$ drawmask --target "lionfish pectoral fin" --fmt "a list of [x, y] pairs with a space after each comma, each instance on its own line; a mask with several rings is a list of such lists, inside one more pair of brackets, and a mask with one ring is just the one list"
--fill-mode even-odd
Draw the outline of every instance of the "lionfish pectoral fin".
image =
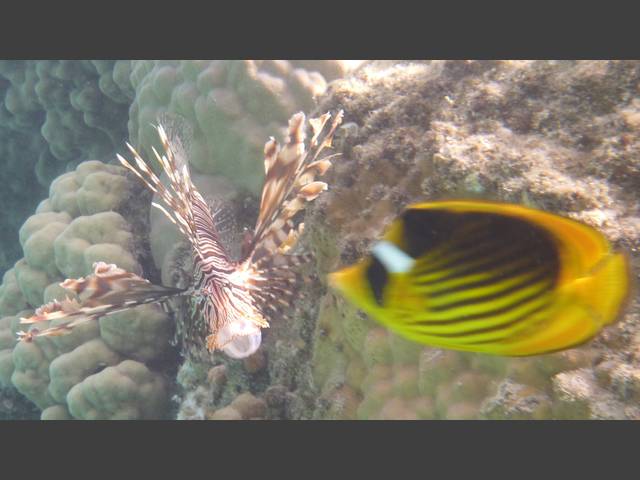
[[318, 118], [308, 120], [314, 132], [307, 151], [305, 144], [305, 115], [301, 112], [293, 115], [289, 121], [288, 132], [284, 143], [281, 148], [274, 139], [270, 139], [265, 145], [264, 151], [266, 176], [262, 191], [259, 215], [247, 253], [247, 257], [255, 261], [264, 256], [275, 253], [284, 244], [283, 250], [289, 250], [297, 240], [298, 236], [292, 221], [293, 217], [304, 208], [306, 203], [312, 201], [327, 188], [327, 183], [316, 181], [314, 177], [323, 175], [332, 164], [327, 158], [317, 160], [322, 150], [331, 146], [331, 141], [343, 117], [343, 111], [338, 111], [326, 132], [325, 127], [329, 122], [331, 114], [327, 113]]
[[129, 143], [127, 146], [135, 161], [135, 167], [122, 156], [117, 156], [121, 164], [138, 177], [148, 189], [159, 196], [163, 204], [154, 202], [153, 206], [158, 209], [174, 224], [190, 243], [197, 258], [205, 258], [210, 246], [214, 247], [216, 253], [228, 261], [228, 257], [221, 244], [215, 227], [214, 216], [204, 199], [191, 180], [187, 165], [190, 140], [183, 137], [190, 137], [190, 128], [187, 122], [179, 116], [171, 115], [170, 117], [164, 116], [163, 121], [169, 120], [166, 131], [160, 123], [157, 130], [162, 146], [162, 154], [152, 147], [156, 162], [161, 166], [168, 180], [165, 185], [136, 150]]
[[291, 311], [292, 307], [297, 304], [302, 296], [299, 286], [306, 281], [308, 277], [300, 272], [298, 267], [310, 261], [312, 256], [307, 253], [295, 255], [275, 255], [269, 258], [268, 265], [262, 265], [255, 272], [250, 281], [250, 290], [256, 307], [265, 318], [281, 317], [288, 317], [287, 312]]
[[68, 279], [59, 285], [77, 294], [78, 299], [65, 298], [61, 301], [54, 300], [38, 308], [32, 316], [27, 318], [21, 318], [20, 324], [32, 324], [55, 320], [57, 324], [43, 330], [35, 330], [20, 335], [20, 339], [30, 340], [35, 336], [51, 336], [63, 334], [77, 326], [100, 317], [114, 314], [146, 304], [166, 301], [172, 297], [185, 294], [186, 290], [155, 285], [137, 275], [119, 268], [115, 265], [102, 262], [95, 262], [93, 273], [84, 278]]

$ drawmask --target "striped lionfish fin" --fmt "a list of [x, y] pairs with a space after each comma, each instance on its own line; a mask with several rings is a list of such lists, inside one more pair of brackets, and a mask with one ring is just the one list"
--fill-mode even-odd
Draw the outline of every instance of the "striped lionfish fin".
[[255, 270], [249, 282], [249, 288], [259, 311], [267, 318], [272, 317], [274, 313], [280, 316], [286, 316], [286, 312], [300, 300], [301, 293], [296, 288], [308, 278], [301, 273], [297, 267], [310, 261], [311, 254], [305, 253], [297, 255], [275, 255], [270, 265]]
[[259, 216], [251, 239], [244, 250], [245, 258], [255, 263], [265, 256], [286, 253], [294, 246], [303, 229], [303, 223], [296, 227], [292, 220], [295, 214], [304, 208], [306, 202], [313, 200], [328, 187], [326, 183], [315, 180], [316, 175], [322, 176], [331, 165], [330, 157], [318, 158], [323, 149], [331, 146], [333, 136], [343, 117], [343, 112], [339, 111], [326, 131], [325, 129], [331, 117], [329, 112], [318, 118], [309, 120], [313, 133], [307, 152], [305, 145], [305, 115], [301, 111], [289, 119], [288, 133], [284, 144], [281, 148], [273, 137], [267, 142], [264, 149], [266, 175], [262, 192]]
[[133, 147], [127, 142], [128, 148], [134, 157], [138, 168], [134, 167], [119, 154], [117, 156], [122, 165], [135, 174], [153, 193], [157, 193], [168, 208], [154, 202], [152, 205], [160, 210], [179, 230], [189, 240], [197, 256], [204, 260], [213, 255], [222, 262], [229, 263], [229, 258], [221, 243], [215, 227], [214, 217], [208, 205], [191, 180], [182, 143], [179, 138], [168, 136], [162, 125], [157, 125], [157, 129], [164, 152], [162, 156], [152, 147], [155, 158], [162, 167], [169, 180], [169, 187], [165, 186]]
[[21, 318], [21, 324], [34, 324], [57, 319], [57, 325], [43, 330], [32, 329], [28, 332], [20, 332], [19, 336], [22, 340], [30, 341], [36, 336], [54, 336], [64, 334], [80, 324], [108, 315], [118, 313], [145, 304], [164, 301], [175, 296], [189, 294], [188, 290], [158, 286], [134, 274], [119, 268], [115, 265], [97, 261], [94, 265], [94, 272], [85, 278], [73, 279], [68, 279], [59, 284], [64, 288], [75, 293], [77, 298], [66, 298], [61, 301], [54, 300], [38, 308], [30, 318]]
[[304, 223], [294, 224], [293, 217], [328, 187], [326, 183], [315, 180], [316, 176], [322, 176], [331, 165], [328, 157], [319, 158], [324, 149], [331, 146], [333, 136], [343, 117], [343, 112], [339, 111], [330, 124], [331, 114], [326, 113], [318, 118], [308, 120], [313, 132], [307, 149], [305, 145], [305, 115], [301, 112], [293, 115], [289, 121], [288, 133], [282, 148], [272, 137], [264, 146], [266, 176], [262, 192], [259, 215], [253, 235], [244, 249], [244, 264], [251, 266], [252, 274], [247, 283], [256, 307], [264, 317], [269, 318], [275, 314], [282, 317], [299, 301], [301, 294], [297, 288], [305, 278], [296, 267], [308, 262], [312, 256], [307, 253], [295, 255], [290, 253], [304, 229]]

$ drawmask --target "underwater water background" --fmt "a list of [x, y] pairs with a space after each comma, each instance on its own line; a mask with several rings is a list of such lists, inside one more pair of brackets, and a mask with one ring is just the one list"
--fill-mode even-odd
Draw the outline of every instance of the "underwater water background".
[[[398, 337], [327, 287], [327, 274], [361, 259], [406, 205], [422, 201], [458, 198], [493, 200], [530, 206], [578, 220], [597, 229], [628, 257], [632, 277], [637, 280], [640, 230], [640, 61], [297, 61], [0, 60], [0, 140], [2, 223], [0, 238], [0, 419], [640, 419], [640, 322], [637, 296], [632, 289], [623, 315], [588, 344], [561, 352], [525, 358], [509, 358], [433, 348]], [[314, 255], [305, 271], [313, 280], [303, 286], [293, 312], [286, 318], [273, 318], [256, 353], [243, 360], [206, 352], [197, 336], [184, 331], [190, 307], [176, 300], [167, 311], [155, 305], [146, 305], [79, 326], [68, 334], [19, 343], [20, 317], [29, 317], [38, 306], [65, 295], [58, 283], [91, 274], [93, 262], [107, 261], [163, 286], [185, 286], [191, 275], [190, 247], [172, 223], [151, 206], [152, 196], [116, 159], [129, 142], [147, 159], [159, 145], [153, 125], [167, 115], [184, 119], [190, 130], [188, 166], [194, 183], [208, 201], [225, 207], [229, 220], [223, 236], [227, 245], [238, 248], [244, 228], [253, 228], [264, 178], [264, 144], [272, 135], [282, 142], [290, 116], [301, 110], [311, 117], [341, 109], [345, 112], [330, 153], [341, 153], [323, 178], [329, 189], [306, 207], [300, 248]]]

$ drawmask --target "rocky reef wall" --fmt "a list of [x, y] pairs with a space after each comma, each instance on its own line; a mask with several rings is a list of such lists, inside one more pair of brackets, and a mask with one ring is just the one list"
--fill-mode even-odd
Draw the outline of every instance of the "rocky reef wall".
[[[631, 296], [625, 316], [586, 346], [563, 352], [530, 358], [514, 359], [434, 349], [409, 342], [392, 334], [326, 288], [325, 274], [359, 259], [407, 204], [418, 201], [451, 198], [480, 198], [525, 204], [578, 219], [603, 231], [617, 246], [627, 252], [636, 278], [639, 264], [640, 224], [640, 115], [640, 63], [619, 61], [445, 61], [439, 62], [370, 62], [349, 77], [332, 82], [317, 111], [345, 109], [345, 121], [334, 145], [341, 154], [325, 178], [331, 187], [308, 208], [304, 246], [315, 254], [316, 283], [309, 287], [293, 320], [274, 321], [263, 343], [263, 384], [251, 383], [247, 362], [226, 361], [227, 377], [230, 366], [242, 374], [246, 389], [266, 403], [268, 418], [377, 419], [572, 419], [581, 418], [640, 419], [640, 334], [637, 296]], [[234, 396], [202, 372], [201, 399], [212, 416]], [[210, 384], [217, 395], [203, 395]]]
[[[617, 246], [629, 254], [633, 272], [638, 272], [640, 236], [640, 124], [640, 66], [639, 62], [571, 61], [451, 61], [397, 64], [373, 62], [352, 77], [334, 82], [320, 105], [321, 110], [343, 108], [346, 112], [340, 159], [327, 177], [332, 189], [317, 201], [308, 214], [308, 246], [316, 252], [319, 277], [364, 255], [369, 245], [405, 205], [416, 201], [458, 197], [491, 199], [525, 204], [578, 219], [603, 231]], [[314, 327], [312, 363], [314, 384], [329, 408], [320, 417], [362, 418], [639, 418], [640, 339], [637, 297], [632, 297], [625, 316], [591, 343], [570, 351], [523, 359], [509, 359], [419, 347], [397, 337], [368, 320], [321, 284], [319, 307]]]

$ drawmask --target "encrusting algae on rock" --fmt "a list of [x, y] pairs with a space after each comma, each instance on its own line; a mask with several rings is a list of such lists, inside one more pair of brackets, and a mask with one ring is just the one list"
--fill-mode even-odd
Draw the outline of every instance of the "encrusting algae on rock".
[[[626, 122], [640, 77], [640, 65], [636, 62], [451, 62], [370, 62], [352, 77], [334, 82], [320, 108], [345, 108], [347, 124], [356, 125], [336, 135], [336, 144], [342, 144], [342, 160], [330, 174], [332, 189], [307, 212], [308, 243], [317, 255], [320, 274], [326, 274], [364, 258], [385, 230], [408, 204], [469, 196], [527, 205], [572, 218], [599, 229], [617, 249], [628, 252], [630, 272], [637, 272], [640, 237], [637, 190], [628, 187], [636, 181], [638, 133]], [[319, 305], [333, 305], [319, 310], [312, 344], [319, 400], [310, 406], [317, 418], [333, 418], [336, 412], [326, 408], [335, 392], [350, 386], [356, 403], [348, 418], [405, 418], [640, 418], [627, 390], [609, 385], [631, 385], [633, 375], [640, 367], [632, 353], [637, 349], [637, 302], [632, 289], [626, 314], [585, 346], [539, 357], [511, 359], [421, 347], [385, 331], [386, 341], [376, 323], [362, 319], [350, 304], [319, 286]], [[418, 390], [401, 398], [396, 374], [408, 367], [418, 370]], [[367, 362], [364, 353], [375, 345], [378, 354]], [[582, 97], [588, 91], [599, 91], [603, 98]], [[588, 395], [576, 390], [578, 385], [589, 385]], [[611, 383], [613, 370], [625, 381]], [[615, 163], [619, 176], [604, 167]], [[361, 330], [343, 328], [360, 322]], [[391, 354], [415, 351], [419, 354], [396, 356]], [[419, 411], [411, 402], [424, 405]], [[357, 377], [351, 374], [359, 364]]]

